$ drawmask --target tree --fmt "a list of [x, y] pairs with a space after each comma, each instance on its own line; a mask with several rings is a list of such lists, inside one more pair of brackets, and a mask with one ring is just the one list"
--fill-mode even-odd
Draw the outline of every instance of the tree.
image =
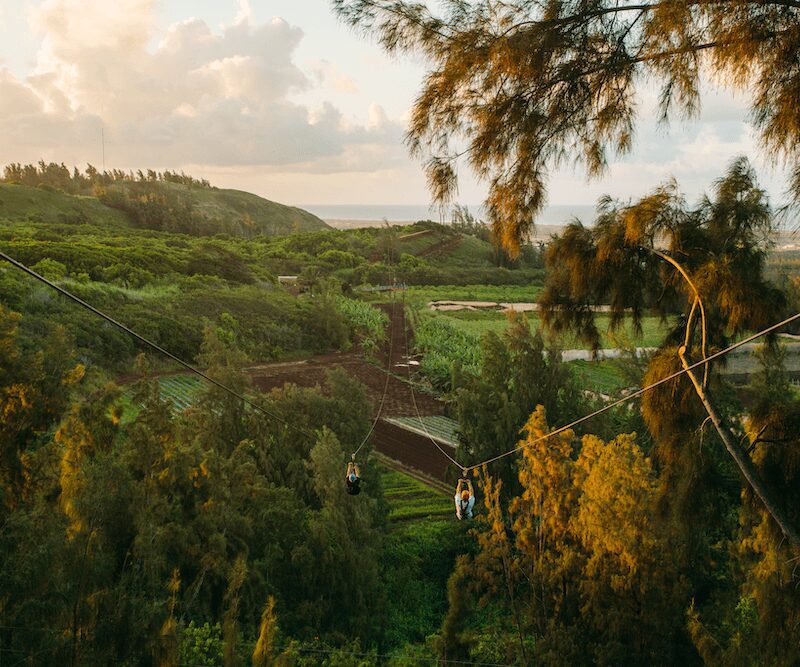
[[468, 588], [468, 581], [470, 561], [467, 556], [462, 555], [457, 557], [455, 566], [447, 584], [448, 602], [448, 611], [444, 619], [440, 634], [435, 643], [438, 654], [445, 664], [449, 661], [457, 662], [469, 659], [470, 642], [467, 633], [467, 621], [474, 602]]
[[774, 488], [763, 482], [750, 457], [740, 449], [734, 435], [710, 397], [708, 364], [700, 375], [688, 370], [693, 346], [701, 360], [707, 357], [710, 347], [725, 347], [732, 336], [768, 327], [785, 306], [785, 296], [764, 278], [765, 257], [770, 246], [773, 220], [765, 193], [757, 185], [753, 171], [743, 157], [733, 162], [727, 174], [716, 182], [714, 199], [705, 198], [696, 209], [689, 210], [673, 182], [633, 205], [623, 206], [606, 199], [601, 205], [594, 229], [588, 229], [578, 222], [569, 226], [548, 248], [548, 264], [551, 269], [541, 302], [544, 322], [556, 330], [572, 329], [596, 348], [599, 334], [595, 324], [594, 304], [610, 303], [611, 327], [616, 329], [629, 316], [640, 329], [642, 313], [650, 306], [665, 315], [674, 309], [680, 313], [680, 325], [668, 336], [659, 353], [652, 360], [645, 381], [651, 383], [681, 368], [688, 374], [646, 395], [642, 402], [645, 420], [657, 441], [672, 440], [672, 448], [682, 446], [674, 438], [685, 438], [698, 424], [689, 396], [695, 392], [739, 471], [790, 542], [800, 549], [800, 532], [787, 515], [784, 504]]
[[637, 3], [620, 3], [607, 0], [533, 2], [529, 0], [445, 0], [440, 16], [422, 3], [405, 0], [332, 0], [334, 11], [346, 22], [376, 37], [388, 52], [421, 55], [431, 66], [414, 107], [406, 140], [413, 154], [425, 159], [430, 188], [436, 201], [451, 202], [457, 187], [456, 163], [464, 155], [479, 176], [489, 181], [487, 212], [503, 245], [514, 253], [545, 203], [548, 172], [575, 161], [583, 163], [590, 177], [601, 174], [611, 154], [624, 154], [631, 149], [636, 122], [636, 93], [646, 78], [661, 85], [660, 116], [664, 122], [676, 113], [690, 117], [698, 113], [702, 74], [749, 93], [752, 115], [766, 152], [793, 168], [791, 183], [795, 198], [800, 198], [800, 67], [795, 56], [800, 49], [800, 4], [794, 0], [653, 0]]
[[278, 623], [274, 609], [275, 605], [275, 599], [270, 595], [262, 613], [258, 637], [252, 657], [252, 661], [253, 667], [271, 667], [275, 648], [275, 641], [278, 630]]
[[[519, 469], [520, 493], [503, 507], [497, 481], [484, 472], [484, 500], [486, 511], [475, 524], [479, 551], [470, 564], [470, 589], [480, 593], [479, 607], [496, 609], [498, 598], [505, 598], [508, 633], [502, 638], [505, 660], [517, 664], [638, 664], [683, 662], [693, 650], [682, 634], [687, 587], [671, 562], [669, 540], [655, 519], [658, 480], [651, 460], [638, 447], [635, 434], [620, 435], [607, 442], [591, 434], [579, 439], [569, 429], [542, 441], [549, 431], [544, 408], [538, 405], [525, 426]], [[442, 637], [455, 645], [466, 622], [465, 591], [452, 598]]]
[[[509, 317], [509, 326], [500, 337], [493, 332], [486, 333], [481, 342], [482, 361], [478, 375], [463, 374], [455, 388], [455, 416], [459, 423], [459, 440], [466, 458], [461, 462], [467, 465], [496, 456], [510, 449], [531, 413], [539, 404], [543, 405], [555, 423], [567, 422], [578, 417], [584, 410], [585, 404], [568, 368], [561, 361], [561, 352], [554, 348], [546, 349], [541, 332], [532, 333], [527, 317], [513, 312]], [[492, 472], [502, 481], [506, 494], [519, 491], [514, 459], [506, 458], [494, 463]]]
[[324, 627], [347, 636], [358, 636], [373, 640], [381, 627], [382, 592], [378, 558], [382, 541], [377, 525], [378, 505], [376, 500], [362, 494], [356, 504], [348, 497], [342, 478], [346, 456], [335, 434], [324, 426], [310, 454], [315, 489], [321, 505], [319, 511], [314, 513], [309, 523], [308, 561], [297, 559], [295, 564], [305, 573], [303, 585], [309, 593], [305, 622], [314, 628]]

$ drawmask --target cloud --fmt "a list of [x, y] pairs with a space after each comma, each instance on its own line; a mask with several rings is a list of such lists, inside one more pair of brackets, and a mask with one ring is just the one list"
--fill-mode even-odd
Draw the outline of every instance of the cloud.
[[48, 0], [30, 12], [29, 23], [43, 37], [34, 67], [23, 80], [0, 68], [0, 130], [5, 138], [0, 153], [0, 161], [28, 161], [40, 158], [97, 163], [100, 126], [104, 128], [109, 167], [173, 167], [189, 164], [224, 166], [246, 165], [285, 169], [294, 164], [301, 171], [326, 173], [340, 169], [372, 168], [378, 155], [391, 156], [402, 140], [402, 128], [373, 108], [366, 126], [347, 122], [330, 102], [314, 110], [292, 100], [292, 95], [322, 85], [342, 93], [355, 85], [331, 64], [323, 74], [323, 83], [311, 79], [294, 63], [294, 54], [303, 37], [303, 31], [279, 19], [253, 25], [248, 0], [240, 0], [235, 21], [215, 32], [201, 19], [189, 18], [158, 33], [155, 18], [157, 0]]
[[238, 0], [237, 4], [238, 6], [238, 11], [234, 21], [236, 25], [249, 22], [252, 16], [252, 12], [251, 5], [249, 0]]
[[325, 86], [330, 90], [337, 93], [349, 94], [358, 92], [358, 87], [352, 79], [343, 73], [333, 64], [326, 60], [318, 60], [311, 63], [310, 67], [318, 83]]

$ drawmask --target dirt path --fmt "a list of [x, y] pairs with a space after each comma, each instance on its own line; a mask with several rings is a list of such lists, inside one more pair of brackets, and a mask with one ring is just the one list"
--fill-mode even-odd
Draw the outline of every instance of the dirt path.
[[[375, 419], [386, 384], [386, 368], [391, 368], [386, 396], [381, 415], [389, 417], [416, 416], [418, 410], [420, 415], [443, 415], [444, 404], [427, 394], [412, 388], [409, 382], [408, 350], [406, 346], [405, 317], [401, 303], [396, 302], [394, 306], [385, 304], [378, 306], [390, 317], [389, 334], [378, 355], [378, 364], [366, 362], [361, 355], [355, 352], [319, 355], [297, 362], [261, 365], [246, 369], [256, 387], [266, 393], [289, 382], [306, 388], [324, 384], [326, 372], [335, 368], [341, 368], [364, 385], [372, 410], [370, 418]], [[401, 465], [439, 480], [444, 480], [449, 461], [428, 438], [380, 420], [376, 424], [371, 441], [377, 451]]]
[[324, 384], [326, 372], [335, 368], [341, 368], [364, 385], [373, 410], [371, 417], [375, 418], [386, 384], [386, 370], [389, 361], [391, 370], [387, 392], [382, 414], [388, 416], [415, 416], [414, 399], [421, 415], [443, 415], [444, 404], [427, 394], [416, 390], [412, 393], [408, 380], [406, 337], [403, 330], [405, 322], [402, 306], [399, 302], [394, 308], [387, 304], [379, 306], [390, 318], [389, 334], [379, 353], [376, 364], [367, 362], [360, 354], [354, 352], [319, 355], [297, 362], [259, 365], [246, 369], [256, 386], [262, 391], [267, 392], [291, 382], [301, 387], [311, 387]]

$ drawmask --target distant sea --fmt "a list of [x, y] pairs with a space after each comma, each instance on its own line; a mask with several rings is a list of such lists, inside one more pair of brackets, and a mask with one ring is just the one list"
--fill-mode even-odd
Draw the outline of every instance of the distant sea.
[[[424, 220], [428, 219], [439, 222], [450, 222], [451, 218], [449, 211], [442, 216], [437, 208], [430, 208], [424, 205], [390, 205], [298, 205], [302, 208], [327, 221], [360, 221], [376, 223], [385, 219], [390, 222], [402, 222]], [[574, 217], [578, 217], [585, 223], [590, 223], [594, 216], [594, 205], [553, 205], [546, 208], [537, 220], [537, 224], [546, 225], [562, 225], [571, 221]], [[467, 206], [468, 210], [477, 218], [486, 218], [481, 206]]]

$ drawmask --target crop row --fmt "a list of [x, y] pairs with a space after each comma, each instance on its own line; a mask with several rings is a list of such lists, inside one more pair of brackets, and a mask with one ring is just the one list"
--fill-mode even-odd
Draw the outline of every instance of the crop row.
[[431, 516], [442, 517], [450, 514], [450, 500], [447, 495], [430, 488], [417, 480], [400, 472], [385, 470], [382, 474], [382, 484], [385, 497], [389, 504], [390, 509], [389, 516], [392, 521], [406, 521], [426, 518]]
[[456, 444], [458, 441], [457, 433], [458, 429], [458, 423], [453, 420], [443, 416], [433, 415], [419, 417], [415, 416], [411, 417], [395, 417], [387, 420], [392, 423], [415, 430], [426, 432], [431, 436], [440, 440], [451, 443]]
[[201, 385], [201, 380], [193, 375], [174, 375], [158, 378], [159, 386], [161, 397], [165, 400], [170, 400], [178, 411], [182, 411], [190, 407], [193, 403], [197, 392]]

